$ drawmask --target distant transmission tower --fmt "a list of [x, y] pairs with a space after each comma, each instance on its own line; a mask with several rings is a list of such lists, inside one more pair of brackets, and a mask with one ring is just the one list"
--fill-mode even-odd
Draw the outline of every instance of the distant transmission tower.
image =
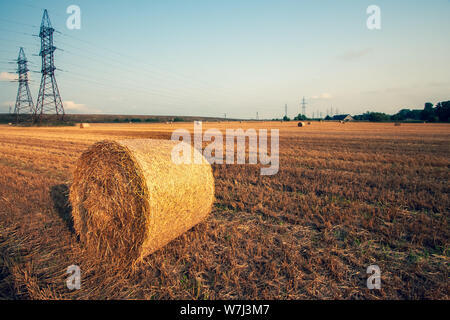
[[256, 120], [259, 120], [259, 114], [260, 113], [256, 112]]
[[301, 103], [302, 107], [302, 114], [306, 116], [306, 105], [307, 103], [305, 102], [305, 98], [304, 96]]
[[[23, 49], [21, 46], [19, 53], [17, 61], [18, 67], [17, 71], [18, 75], [18, 84], [19, 82], [18, 90], [14, 112], [16, 116], [16, 121], [19, 122], [19, 114], [26, 113], [32, 114], [35, 112], [34, 107], [33, 101], [31, 95], [28, 82], [28, 75], [27, 60]], [[10, 111], [11, 113], [11, 106]]]
[[287, 110], [288, 106], [287, 108], [287, 104], [285, 104], [285, 117], [287, 118], [288, 111]]
[[42, 75], [39, 93], [36, 105], [35, 116], [35, 120], [42, 121], [42, 116], [48, 112], [55, 112], [57, 116], [61, 116], [61, 120], [64, 120], [64, 109], [54, 73], [56, 69], [54, 65], [54, 52], [56, 48], [53, 44], [53, 34], [55, 30], [52, 26], [46, 9], [45, 9], [41, 23], [39, 36], [41, 39], [41, 49], [39, 54], [42, 60], [42, 66], [41, 71]]

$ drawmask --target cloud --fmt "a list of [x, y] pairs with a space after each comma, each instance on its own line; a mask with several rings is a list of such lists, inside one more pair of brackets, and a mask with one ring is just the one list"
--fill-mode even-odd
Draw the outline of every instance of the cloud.
[[16, 80], [18, 79], [18, 75], [13, 73], [5, 72], [1, 72], [0, 75], [0, 81], [11, 81]]
[[73, 101], [63, 101], [63, 104], [65, 111], [72, 113], [79, 113], [86, 114], [97, 113], [101, 113], [101, 110], [97, 109], [93, 109], [88, 107], [84, 104], [78, 104]]
[[367, 55], [373, 51], [373, 49], [371, 48], [364, 48], [366, 49], [356, 50], [350, 50], [338, 56], [337, 58], [344, 61], [353, 61], [358, 59], [362, 57]]
[[327, 100], [332, 99], [332, 95], [328, 93], [322, 93], [322, 94], [310, 97], [312, 98], [310, 99], [317, 100]]

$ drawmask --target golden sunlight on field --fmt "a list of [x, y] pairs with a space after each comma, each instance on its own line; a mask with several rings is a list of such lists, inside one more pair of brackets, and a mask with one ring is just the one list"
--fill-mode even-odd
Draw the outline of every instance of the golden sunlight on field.
[[[400, 124], [316, 122], [297, 128], [297, 122], [236, 122], [203, 122], [203, 131], [215, 127], [223, 132], [228, 128], [280, 129], [280, 157], [279, 172], [272, 176], [260, 176], [260, 165], [212, 165], [215, 182], [215, 201], [212, 212], [206, 220], [144, 259], [134, 273], [90, 255], [74, 233], [68, 193], [75, 164], [82, 152], [95, 142], [106, 139], [131, 139], [138, 138], [169, 139], [176, 128], [184, 128], [193, 131], [194, 123], [150, 124], [92, 124], [88, 127], [0, 127], [0, 298], [47, 299], [51, 298], [120, 299], [140, 298], [145, 299], [263, 299], [370, 298], [413, 299], [424, 298], [449, 299], [449, 237], [450, 124]], [[82, 285], [80, 290], [70, 291], [66, 288], [67, 267], [73, 264], [79, 265], [82, 271]], [[381, 267], [382, 289], [373, 291], [366, 289], [367, 267], [373, 263]]]

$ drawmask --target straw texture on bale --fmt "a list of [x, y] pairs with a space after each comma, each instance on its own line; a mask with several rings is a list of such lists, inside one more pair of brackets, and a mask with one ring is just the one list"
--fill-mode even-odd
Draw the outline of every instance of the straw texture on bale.
[[[75, 231], [87, 248], [95, 251], [98, 255], [116, 260], [135, 263], [152, 253], [205, 219], [210, 212], [214, 201], [214, 181], [211, 166], [202, 155], [202, 164], [175, 164], [171, 158], [171, 150], [180, 142], [165, 140], [135, 139], [137, 140], [107, 141], [98, 142], [81, 155], [75, 171], [70, 193]], [[193, 158], [197, 150], [189, 146]]]
[[90, 124], [86, 123], [80, 123], [79, 126], [81, 128], [86, 128], [90, 127]]

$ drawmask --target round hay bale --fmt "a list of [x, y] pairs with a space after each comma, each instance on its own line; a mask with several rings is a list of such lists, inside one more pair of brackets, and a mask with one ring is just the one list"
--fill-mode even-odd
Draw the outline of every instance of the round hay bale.
[[401, 123], [397, 122], [395, 122], [395, 126], [401, 126]]
[[90, 124], [86, 123], [80, 123], [79, 126], [81, 128], [86, 128], [90, 127]]
[[[136, 140], [106, 141], [96, 143], [81, 155], [74, 173], [73, 183], [70, 189], [70, 197], [75, 231], [87, 248], [103, 258], [110, 258], [114, 261], [135, 263], [157, 250], [205, 219], [210, 212], [214, 201], [214, 181], [211, 166], [201, 154], [202, 164], [177, 164], [172, 161], [171, 154], [173, 148], [179, 141], [163, 140], [137, 139]], [[199, 152], [190, 146], [192, 155]]]
[[304, 127], [305, 125], [305, 123], [303, 122], [298, 122], [298, 127]]

